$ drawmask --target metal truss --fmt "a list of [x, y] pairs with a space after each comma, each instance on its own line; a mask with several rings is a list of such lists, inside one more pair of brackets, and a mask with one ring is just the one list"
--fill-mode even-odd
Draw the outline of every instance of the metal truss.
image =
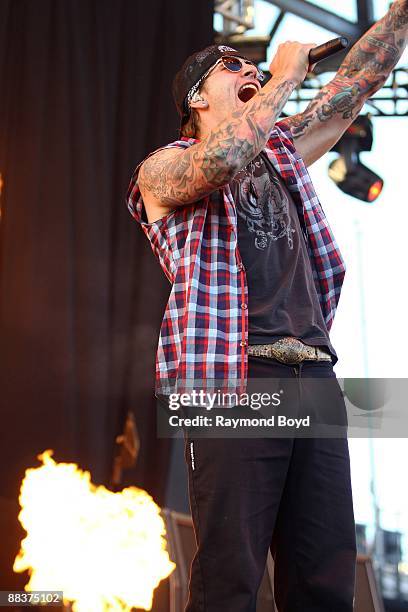
[[[374, 21], [374, 13], [373, 0], [355, 0], [356, 4], [358, 20], [354, 22], [342, 17], [336, 13], [318, 6], [307, 0], [265, 0], [280, 9], [280, 13], [274, 25], [270, 34], [271, 43], [280, 24], [287, 13], [290, 13], [323, 28], [336, 33], [340, 36], [344, 36], [350, 40], [353, 45], [371, 25]], [[321, 73], [336, 70], [344, 58], [347, 52], [347, 50], [318, 64], [317, 71]]]
[[223, 31], [223, 35], [240, 34], [254, 27], [254, 0], [215, 0], [215, 12], [219, 14], [223, 17], [223, 22], [224, 26]]
[[[333, 12], [318, 6], [307, 0], [265, 0], [280, 9], [278, 16], [269, 34], [269, 40], [268, 47], [272, 42], [274, 37], [286, 15], [290, 13], [323, 28], [348, 38], [353, 45], [374, 21], [373, 0], [356, 0], [358, 21], [353, 22]], [[223, 31], [219, 33], [227, 43], [229, 37], [236, 35], [243, 34], [254, 26], [255, 0], [215, 0], [215, 12], [223, 16]], [[326, 72], [336, 70], [346, 54], [346, 51], [320, 63], [317, 68], [318, 72]]]
[[[286, 13], [291, 13], [326, 29], [336, 32], [340, 35], [357, 39], [374, 20], [373, 0], [356, 0], [357, 6], [358, 22], [355, 23], [342, 17], [335, 13], [320, 7], [306, 0], [265, 0], [271, 4], [281, 9], [279, 18], [280, 22]], [[254, 0], [215, 0], [215, 12], [221, 14], [224, 20], [224, 33], [239, 34], [254, 27]], [[272, 41], [274, 32], [270, 32]]]
[[297, 16], [313, 23], [319, 26], [332, 31], [349, 38], [358, 38], [361, 29], [358, 23], [354, 23], [334, 13], [305, 0], [266, 0], [271, 4], [281, 9], [284, 14], [291, 13]]
[[[228, 43], [229, 39], [233, 47], [245, 49], [247, 56], [249, 50], [244, 45], [243, 41], [247, 40], [254, 45], [257, 38], [264, 49], [270, 45], [287, 13], [293, 14], [318, 26], [348, 38], [352, 44], [362, 36], [374, 21], [374, 11], [373, 0], [355, 0], [358, 20], [353, 22], [333, 12], [318, 6], [307, 0], [265, 0], [272, 5], [279, 7], [280, 11], [266, 40], [261, 41], [261, 37], [253, 37], [237, 36], [254, 27], [254, 18], [255, 0], [215, 0], [215, 12], [220, 13], [223, 17], [224, 28], [217, 38]], [[367, 111], [374, 116], [390, 117], [401, 116], [408, 116], [408, 68], [399, 68], [393, 71], [387, 83], [374, 97], [367, 101]], [[290, 114], [301, 112], [322, 87], [324, 83], [320, 76], [324, 73], [337, 71], [347, 52], [345, 51], [317, 64], [315, 68], [316, 78], [305, 81], [301, 87], [297, 89], [286, 107], [291, 109]]]

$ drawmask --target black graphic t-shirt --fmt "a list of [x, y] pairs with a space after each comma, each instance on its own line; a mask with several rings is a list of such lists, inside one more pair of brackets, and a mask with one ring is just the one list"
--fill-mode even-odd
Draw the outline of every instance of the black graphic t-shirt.
[[286, 336], [295, 337], [312, 346], [326, 346], [337, 360], [323, 317], [314, 281], [305, 238], [295, 204], [283, 181], [265, 155], [261, 154], [235, 176], [230, 185], [237, 210], [238, 222], [238, 246], [246, 271], [248, 286], [249, 344], [269, 343]]

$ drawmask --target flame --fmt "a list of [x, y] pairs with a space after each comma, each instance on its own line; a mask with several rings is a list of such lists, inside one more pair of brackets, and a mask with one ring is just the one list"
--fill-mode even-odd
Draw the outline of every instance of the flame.
[[52, 458], [53, 451], [49, 450], [38, 456], [44, 465], [28, 470], [22, 483], [19, 500], [22, 508], [18, 518], [28, 535], [23, 540], [13, 568], [18, 573], [29, 569], [30, 579], [25, 590], [63, 590], [64, 603], [73, 602], [71, 609], [75, 612], [130, 611], [132, 607], [151, 610], [154, 590], [162, 579], [166, 578], [175, 568], [166, 550], [165, 527], [159, 508], [148, 493], [135, 487], [128, 487], [117, 494], [90, 482], [90, 472], [80, 470], [76, 464], [56, 463]]

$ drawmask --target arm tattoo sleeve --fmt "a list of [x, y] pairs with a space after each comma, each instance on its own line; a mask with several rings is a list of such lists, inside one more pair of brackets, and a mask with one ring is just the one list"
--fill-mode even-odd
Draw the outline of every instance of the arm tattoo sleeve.
[[357, 82], [362, 82], [362, 88], [368, 96], [378, 90], [386, 80], [390, 72], [399, 60], [406, 45], [408, 37], [408, 0], [396, 0], [383, 18], [375, 24], [371, 28], [354, 46], [339, 69], [339, 74], [352, 79]]
[[324, 87], [309, 105], [303, 113], [291, 117], [288, 121], [295, 139], [305, 134], [310, 126], [317, 121], [323, 123], [328, 121], [334, 117], [339, 116], [345, 120], [352, 120], [358, 113], [361, 107], [361, 88], [359, 84], [350, 82], [346, 79], [337, 76], [328, 85]]
[[158, 154], [147, 159], [141, 168], [140, 183], [152, 196], [167, 205], [173, 205], [190, 203], [212, 192], [229, 181], [239, 170], [247, 165], [264, 147], [271, 131], [290, 95], [296, 86], [295, 82], [280, 76], [270, 80], [268, 84], [241, 109], [232, 112], [230, 116], [219, 124], [205, 139], [182, 152], [166, 151], [164, 155]]
[[303, 113], [292, 117], [288, 120], [295, 138], [302, 136], [315, 125], [329, 121], [332, 117], [338, 117], [349, 122], [357, 116], [366, 100], [382, 87], [392, 70], [398, 62], [406, 45], [408, 37], [408, 0], [397, 0], [383, 18], [371, 27], [368, 31], [353, 47], [346, 57], [334, 79], [319, 92]]

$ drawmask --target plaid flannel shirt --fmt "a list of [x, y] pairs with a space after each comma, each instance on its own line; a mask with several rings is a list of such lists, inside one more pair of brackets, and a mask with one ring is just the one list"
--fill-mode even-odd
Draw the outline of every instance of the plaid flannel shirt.
[[[182, 206], [151, 224], [142, 220], [143, 202], [137, 182], [140, 163], [132, 177], [127, 196], [127, 204], [132, 215], [140, 224], [172, 287], [160, 330], [156, 360], [156, 395], [187, 389], [186, 381], [194, 381], [193, 388], [205, 387], [205, 381], [216, 381], [218, 389], [243, 393], [246, 389], [248, 369], [248, 291], [246, 275], [237, 244], [237, 214], [229, 185], [220, 188], [222, 204], [208, 196], [192, 204]], [[292, 194], [306, 238], [317, 292], [326, 325], [330, 329], [336, 310], [345, 273], [344, 263], [313, 186], [303, 160], [297, 152], [288, 126], [282, 121], [275, 125], [264, 151]], [[197, 143], [195, 139], [183, 138], [164, 147], [189, 147]]]

